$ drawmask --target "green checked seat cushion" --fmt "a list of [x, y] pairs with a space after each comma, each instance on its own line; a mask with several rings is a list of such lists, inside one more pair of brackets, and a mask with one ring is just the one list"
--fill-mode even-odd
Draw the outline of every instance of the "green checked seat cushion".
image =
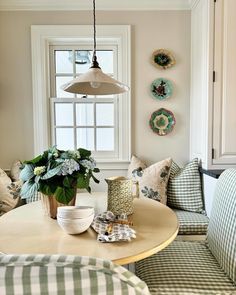
[[143, 282], [132, 273], [120, 266], [116, 265], [109, 261], [87, 257], [54, 255], [0, 255], [0, 295], [63, 295], [68, 294], [89, 295], [94, 294], [104, 295], [129, 294], [146, 295], [150, 294], [145, 283]]
[[176, 209], [172, 210], [175, 212], [179, 221], [179, 230], [178, 234], [183, 235], [206, 235], [209, 222], [209, 218], [206, 215], [198, 213], [185, 211]]
[[212, 210], [207, 233], [207, 240], [205, 243], [176, 241], [163, 251], [141, 261], [136, 264], [136, 273], [141, 279], [145, 281], [153, 294], [216, 294], [214, 295], [236, 294], [236, 169], [229, 169], [222, 173], [217, 183], [213, 203]]
[[180, 168], [175, 162], [172, 162], [170, 172], [169, 180], [167, 188], [167, 204], [169, 207], [183, 210], [192, 212], [203, 213], [204, 211], [204, 207], [202, 193], [200, 173], [199, 172], [198, 159], [196, 158], [187, 164], [184, 168]]
[[176, 241], [162, 251], [150, 257], [136, 263], [136, 275], [147, 283], [151, 294], [170, 295], [178, 295], [191, 294], [205, 295], [209, 294], [214, 295], [236, 294], [236, 287], [232, 281], [225, 274], [205, 243], [201, 242], [192, 242]]

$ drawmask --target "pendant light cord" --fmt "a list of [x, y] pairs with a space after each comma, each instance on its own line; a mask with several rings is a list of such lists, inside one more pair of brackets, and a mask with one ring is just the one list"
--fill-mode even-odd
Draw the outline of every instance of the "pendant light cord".
[[100, 68], [98, 62], [97, 63], [96, 48], [96, 20], [95, 7], [96, 9], [95, 4], [95, 0], [93, 0], [93, 34], [94, 44], [93, 53], [92, 64], [90, 68]]
[[94, 53], [96, 56], [96, 21], [95, 6], [95, 0], [93, 0], [93, 23], [94, 37], [93, 35], [94, 39]]

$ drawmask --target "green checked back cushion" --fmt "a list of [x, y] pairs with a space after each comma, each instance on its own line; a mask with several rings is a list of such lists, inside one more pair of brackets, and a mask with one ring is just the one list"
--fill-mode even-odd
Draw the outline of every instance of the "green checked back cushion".
[[204, 213], [204, 207], [202, 197], [201, 181], [200, 174], [198, 168], [198, 159], [194, 159], [183, 168], [181, 168], [174, 162], [172, 162], [168, 186], [167, 195], [167, 204], [169, 207], [183, 210], [193, 212]]
[[209, 247], [212, 253], [215, 257], [220, 265], [235, 284], [236, 282], [236, 169], [229, 169], [223, 172], [217, 182], [213, 203], [209, 225], [208, 230], [207, 239]]
[[72, 294], [85, 295], [132, 295], [150, 295], [146, 284], [133, 274], [126, 269], [120, 266], [114, 264], [110, 261], [88, 257], [75, 256], [71, 255], [66, 256], [62, 255], [43, 255], [0, 255], [0, 294], [3, 295], [55, 295]]

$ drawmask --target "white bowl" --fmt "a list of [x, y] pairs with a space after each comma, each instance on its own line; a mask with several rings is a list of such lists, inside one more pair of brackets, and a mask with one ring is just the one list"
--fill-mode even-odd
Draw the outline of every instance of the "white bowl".
[[87, 217], [94, 213], [94, 208], [89, 206], [60, 206], [62, 207], [58, 207], [57, 214], [58, 217], [68, 219], [86, 218]]
[[63, 230], [69, 234], [79, 234], [87, 230], [91, 224], [94, 218], [94, 214], [91, 214], [91, 215], [85, 218], [69, 219], [65, 219], [57, 216], [57, 221], [60, 226]]

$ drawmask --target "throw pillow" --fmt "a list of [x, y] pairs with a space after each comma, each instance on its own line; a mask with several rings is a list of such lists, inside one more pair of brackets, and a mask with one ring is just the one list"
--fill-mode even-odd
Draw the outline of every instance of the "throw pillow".
[[199, 172], [198, 159], [196, 158], [187, 164], [184, 168], [180, 168], [174, 161], [171, 166], [169, 181], [167, 193], [167, 205], [173, 208], [181, 209], [186, 211], [202, 213], [204, 212], [204, 208], [202, 194], [200, 173]]
[[147, 166], [144, 162], [135, 156], [133, 155], [131, 159], [130, 166], [129, 164], [128, 170], [127, 177], [131, 179], [132, 177], [133, 179], [133, 174], [135, 170], [140, 171], [146, 168]]
[[22, 185], [22, 181], [12, 182], [11, 180], [4, 171], [0, 168], [0, 216], [14, 208], [21, 204], [20, 191]]
[[[133, 170], [133, 174], [132, 178], [138, 181], [139, 183], [139, 193], [141, 197], [146, 197], [159, 201], [164, 204], [166, 204], [167, 199], [166, 194], [167, 186], [172, 159], [170, 158], [169, 158], [154, 164], [144, 169], [139, 166], [139, 167]], [[134, 166], [131, 160], [131, 167], [135, 167]]]
[[18, 181], [19, 179], [19, 177], [22, 165], [21, 161], [17, 160], [15, 161], [14, 161], [11, 167], [10, 173], [9, 175], [13, 182], [14, 181]]

